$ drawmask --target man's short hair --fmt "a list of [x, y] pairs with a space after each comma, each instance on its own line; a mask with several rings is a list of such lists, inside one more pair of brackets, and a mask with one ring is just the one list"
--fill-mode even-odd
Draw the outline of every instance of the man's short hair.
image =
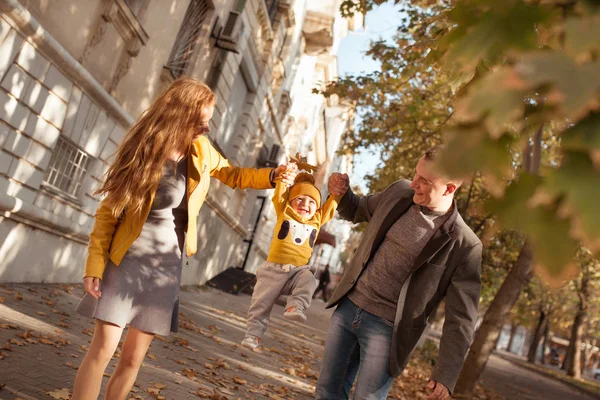
[[436, 160], [439, 156], [445, 149], [444, 145], [440, 144], [432, 147], [425, 152], [424, 156], [425, 160], [430, 161]]

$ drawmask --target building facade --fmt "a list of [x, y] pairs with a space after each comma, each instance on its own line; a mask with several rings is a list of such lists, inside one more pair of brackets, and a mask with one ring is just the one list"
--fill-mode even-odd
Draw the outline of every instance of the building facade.
[[[93, 195], [127, 129], [160, 92], [179, 76], [186, 75], [205, 81], [217, 94], [217, 104], [209, 136], [216, 148], [235, 165], [250, 167], [275, 165], [285, 159], [294, 103], [291, 88], [309, 46], [311, 36], [324, 25], [310, 26], [309, 1], [299, 0], [292, 3], [274, 0], [228, 0], [217, 2], [210, 0], [0, 0], [0, 273], [0, 282], [78, 282], [82, 276], [88, 238], [99, 199]], [[262, 198], [271, 198], [268, 191], [234, 191], [214, 180], [198, 220], [199, 252], [185, 263], [182, 282], [186, 284], [201, 284], [228, 267], [242, 265], [259, 216], [269, 213], [256, 208]], [[335, 30], [333, 25], [328, 25], [331, 36]], [[337, 6], [332, 3], [332, 10], [337, 16]], [[342, 20], [347, 29], [351, 22]], [[336, 16], [327, 21], [341, 20]]]

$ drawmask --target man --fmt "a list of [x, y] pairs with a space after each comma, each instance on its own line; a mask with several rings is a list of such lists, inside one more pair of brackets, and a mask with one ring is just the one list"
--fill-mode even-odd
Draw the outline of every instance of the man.
[[321, 273], [319, 279], [319, 284], [313, 295], [313, 300], [319, 292], [322, 291], [322, 299], [327, 302], [327, 288], [330, 282], [330, 280], [329, 265], [327, 264], [324, 269]]
[[433, 162], [441, 149], [437, 147], [429, 150], [419, 161], [413, 181], [399, 180], [380, 193], [364, 197], [357, 196], [350, 189], [347, 175], [333, 174], [328, 183], [330, 194], [343, 196], [338, 208], [340, 217], [357, 223], [367, 221], [368, 226], [347, 270], [330, 300], [328, 307], [337, 306], [331, 320], [316, 392], [316, 399], [346, 399], [356, 377], [355, 399], [385, 399], [394, 379], [406, 367], [411, 353], [425, 329], [428, 318], [436, 309], [442, 299], [446, 297], [446, 312], [438, 359], [427, 387], [432, 391], [427, 399], [443, 400], [450, 396], [473, 338], [479, 299], [482, 244], [458, 213], [453, 198], [460, 181], [450, 179], [436, 172]]

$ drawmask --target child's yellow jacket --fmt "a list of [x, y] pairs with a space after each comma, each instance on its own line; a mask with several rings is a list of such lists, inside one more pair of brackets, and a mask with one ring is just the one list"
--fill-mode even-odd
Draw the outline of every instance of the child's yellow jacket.
[[293, 209], [288, 200], [289, 192], [288, 188], [278, 178], [273, 198], [273, 202], [278, 219], [275, 227], [274, 236], [271, 243], [267, 261], [282, 264], [291, 264], [297, 266], [306, 265], [311, 257], [316, 238], [321, 227], [333, 218], [340, 198], [330, 196], [313, 217], [307, 220], [303, 218]]
[[[268, 189], [273, 187], [270, 181], [271, 168], [256, 169], [231, 166], [228, 161], [213, 147], [205, 136], [201, 136], [191, 147], [188, 156], [188, 173], [187, 186], [188, 208], [188, 220], [186, 238], [186, 252], [189, 257], [197, 251], [197, 216], [204, 201], [210, 184], [210, 177], [213, 176], [232, 188], [241, 188]], [[85, 271], [85, 276], [101, 278], [108, 259], [119, 265], [127, 251], [140, 234], [150, 211], [155, 193], [152, 193], [148, 202], [140, 214], [126, 213], [121, 221], [114, 217], [110, 208], [102, 200], [96, 212], [94, 226], [90, 236]]]

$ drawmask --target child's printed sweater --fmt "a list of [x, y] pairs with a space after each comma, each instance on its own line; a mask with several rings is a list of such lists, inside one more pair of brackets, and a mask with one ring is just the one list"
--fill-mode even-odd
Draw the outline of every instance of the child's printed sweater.
[[313, 248], [321, 226], [333, 219], [340, 198], [330, 196], [319, 210], [309, 219], [301, 217], [293, 208], [288, 201], [289, 195], [289, 189], [278, 178], [272, 201], [277, 215], [277, 220], [268, 256], [267, 261], [280, 264], [291, 264], [297, 266], [302, 266], [307, 264], [312, 254]]

